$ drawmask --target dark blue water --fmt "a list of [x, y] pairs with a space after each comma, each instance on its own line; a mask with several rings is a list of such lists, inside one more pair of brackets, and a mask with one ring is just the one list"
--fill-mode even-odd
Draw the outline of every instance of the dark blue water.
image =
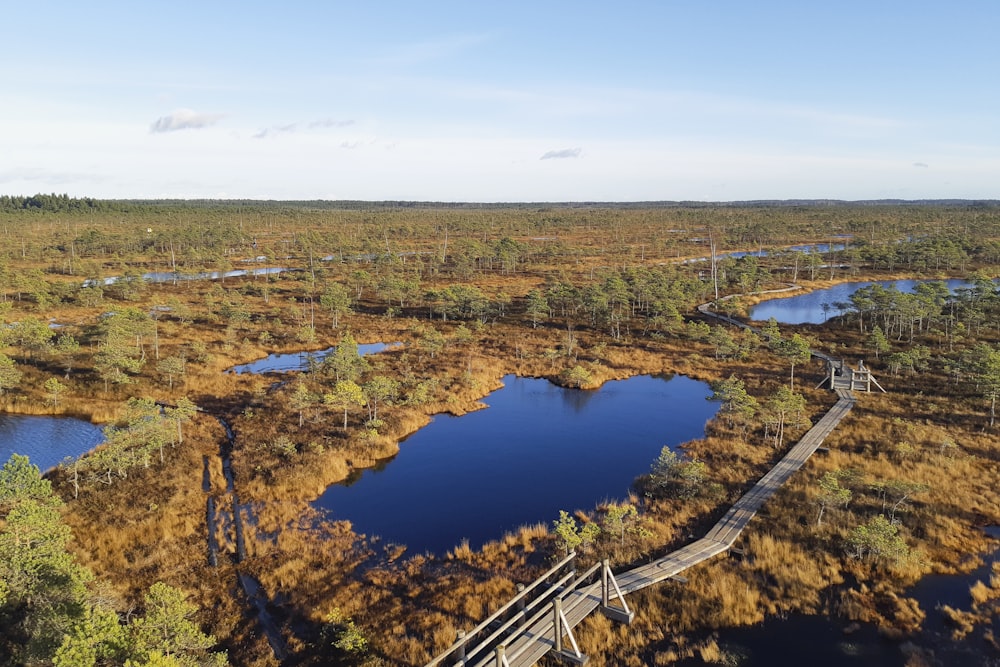
[[[337, 347], [331, 347], [323, 350], [311, 352], [275, 353], [256, 361], [231, 367], [224, 372], [239, 374], [247, 373], [256, 374], [271, 372], [307, 371], [311, 365], [320, 363], [324, 359], [335, 351]], [[358, 344], [359, 354], [363, 356], [380, 352], [399, 345], [402, 343], [372, 343], [372, 344]]]
[[[771, 299], [761, 302], [750, 308], [749, 315], [752, 320], [765, 321], [773, 317], [780, 323], [789, 324], [821, 324], [831, 318], [843, 313], [833, 305], [838, 302], [849, 303], [851, 296], [859, 289], [876, 283], [868, 280], [868, 282], [846, 282], [830, 287], [788, 297]], [[898, 280], [896, 281], [877, 281], [877, 284], [887, 287], [895, 285], [896, 289], [903, 292], [913, 292], [918, 283], [931, 281], [923, 280]], [[943, 280], [950, 290], [969, 284], [965, 281], [958, 279]], [[824, 303], [829, 307], [824, 310]]]
[[332, 486], [315, 502], [334, 518], [351, 520], [356, 531], [408, 546], [411, 552], [444, 552], [467, 538], [474, 549], [520, 526], [555, 520], [560, 510], [590, 509], [604, 499], [623, 499], [636, 476], [646, 473], [664, 445], [673, 446], [703, 436], [705, 423], [717, 412], [718, 404], [706, 400], [712, 393], [706, 384], [680, 376], [669, 379], [646, 376], [610, 382], [597, 391], [567, 390], [543, 380], [506, 376], [503, 388], [483, 399], [491, 407], [459, 417], [441, 416], [400, 444], [400, 453], [380, 470], [363, 470], [354, 480]]
[[0, 414], [0, 465], [8, 460], [12, 454], [26, 455], [34, 465], [38, 466], [43, 472], [54, 467], [67, 457], [75, 458], [91, 450], [104, 441], [104, 435], [101, 427], [82, 420], [66, 417], [36, 416], [9, 414]]

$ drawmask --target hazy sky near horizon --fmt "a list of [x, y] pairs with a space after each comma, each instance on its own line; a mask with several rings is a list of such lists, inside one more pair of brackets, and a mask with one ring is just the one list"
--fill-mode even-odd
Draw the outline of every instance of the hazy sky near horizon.
[[60, 193], [105, 198], [397, 199], [449, 201], [574, 201], [934, 198], [1000, 198], [1000, 89], [998, 85], [1000, 5], [993, 0], [840, 2], [702, 0], [445, 2], [223, 1], [130, 2], [21, 0], [4, 7], [5, 29], [0, 45], [0, 194]]

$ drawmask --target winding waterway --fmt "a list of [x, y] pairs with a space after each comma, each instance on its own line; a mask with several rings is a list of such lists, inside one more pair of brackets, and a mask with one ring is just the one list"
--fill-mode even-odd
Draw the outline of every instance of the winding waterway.
[[483, 399], [490, 408], [458, 417], [442, 415], [401, 443], [399, 455], [382, 466], [358, 472], [345, 483], [332, 486], [315, 502], [334, 519], [349, 519], [357, 532], [381, 536], [385, 541], [408, 545], [411, 552], [445, 552], [467, 538], [473, 549], [525, 524], [551, 523], [561, 510], [589, 509], [603, 500], [625, 498], [635, 477], [648, 472], [664, 444], [673, 447], [704, 435], [704, 425], [716, 412], [719, 405], [707, 400], [712, 392], [706, 384], [681, 376], [670, 378], [643, 376], [608, 383], [597, 391], [567, 390], [544, 380], [506, 376], [503, 388]]

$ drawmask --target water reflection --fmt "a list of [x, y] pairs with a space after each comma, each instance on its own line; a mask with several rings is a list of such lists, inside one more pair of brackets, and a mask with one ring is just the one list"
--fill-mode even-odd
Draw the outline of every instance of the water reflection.
[[715, 414], [718, 405], [706, 400], [712, 393], [707, 385], [679, 375], [669, 380], [647, 376], [606, 383], [599, 391], [566, 390], [543, 380], [507, 376], [504, 388], [483, 399], [491, 407], [459, 417], [442, 415], [401, 443], [400, 452], [381, 472], [363, 470], [350, 483], [331, 486], [315, 504], [330, 511], [331, 518], [351, 520], [357, 531], [408, 545], [413, 552], [445, 552], [466, 537], [475, 548], [523, 524], [547, 523], [556, 518], [560, 509], [590, 508], [604, 499], [625, 497], [634, 478], [647, 472], [663, 445], [676, 445], [703, 435], [705, 422]]
[[[597, 392], [592, 390], [583, 390], [579, 391], [561, 392], [561, 397], [565, 405], [569, 408], [576, 414], [582, 413], [595, 396]], [[553, 385], [553, 390], [558, 391], [562, 389]]]

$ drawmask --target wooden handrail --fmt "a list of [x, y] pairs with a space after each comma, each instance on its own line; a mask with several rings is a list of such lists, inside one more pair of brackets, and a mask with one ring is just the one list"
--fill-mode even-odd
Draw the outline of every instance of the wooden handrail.
[[512, 600], [492, 614], [478, 625], [464, 637], [455, 641], [450, 647], [429, 662], [425, 667], [436, 667], [462, 646], [466, 645], [472, 637], [482, 631], [547, 579], [571, 562], [576, 556], [576, 552], [572, 551], [549, 570], [538, 578], [530, 585], [516, 595]]

